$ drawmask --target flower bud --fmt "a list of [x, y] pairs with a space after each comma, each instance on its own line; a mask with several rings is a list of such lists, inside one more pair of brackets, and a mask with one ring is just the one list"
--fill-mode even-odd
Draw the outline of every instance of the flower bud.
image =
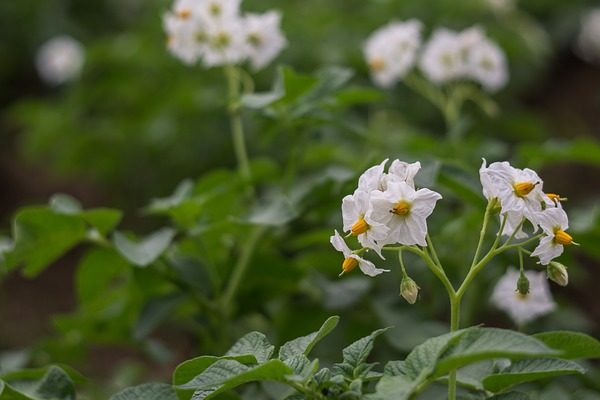
[[401, 282], [400, 289], [400, 293], [403, 298], [410, 304], [414, 304], [417, 300], [418, 294], [420, 288], [412, 278], [405, 276]]
[[527, 296], [525, 295], [529, 294], [530, 288], [530, 283], [528, 279], [525, 275], [525, 274], [521, 273], [517, 282], [517, 291], [523, 296]]
[[553, 261], [547, 267], [547, 277], [556, 283], [561, 286], [567, 286], [569, 278], [566, 266], [560, 263]]

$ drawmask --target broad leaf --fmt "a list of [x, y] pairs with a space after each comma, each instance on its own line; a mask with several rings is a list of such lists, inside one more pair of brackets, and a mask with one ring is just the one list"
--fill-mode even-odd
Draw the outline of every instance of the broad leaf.
[[274, 350], [274, 346], [270, 344], [265, 335], [259, 332], [250, 332], [238, 340], [230, 349], [226, 354], [226, 356], [237, 356], [250, 354], [254, 356], [258, 363], [263, 363], [270, 358]]
[[[25, 398], [29, 398], [37, 400], [47, 399], [58, 400], [75, 400], [75, 389], [73, 380], [69, 374], [61, 368], [56, 366], [51, 366], [46, 368], [21, 370], [5, 374], [1, 377], [4, 382], [9, 385], [12, 390], [26, 396]], [[1, 400], [12, 399], [10, 388], [5, 396], [4, 392], [0, 398]], [[18, 396], [13, 399], [21, 399]]]
[[279, 351], [279, 359], [285, 360], [297, 355], [308, 355], [314, 346], [334, 329], [337, 325], [339, 321], [339, 316], [332, 316], [325, 321], [318, 331], [305, 336], [294, 339], [282, 345]]
[[86, 227], [84, 222], [79, 218], [75, 216], [56, 213], [45, 207], [32, 207], [20, 210], [15, 217], [13, 231], [14, 242], [12, 250], [5, 253], [5, 260], [8, 268], [13, 268], [21, 264], [26, 264], [23, 273], [30, 278], [39, 274], [42, 270], [84, 239], [86, 235]]
[[530, 400], [531, 398], [528, 394], [520, 392], [507, 392], [509, 393], [499, 394], [488, 399], [490, 400]]
[[195, 377], [199, 375], [209, 367], [218, 361], [223, 359], [234, 360], [243, 364], [256, 364], [257, 362], [256, 358], [252, 355], [246, 355], [225, 357], [207, 356], [201, 356], [185, 361], [177, 366], [173, 374], [173, 385], [181, 385], [190, 381]]
[[148, 236], [139, 242], [135, 242], [129, 239], [123, 234], [119, 232], [115, 232], [113, 240], [117, 249], [127, 260], [136, 265], [142, 267], [146, 267], [157, 259], [169, 246], [175, 235], [175, 230], [168, 228], [163, 228]]
[[543, 342], [549, 347], [561, 351], [560, 357], [566, 359], [600, 358], [600, 342], [594, 338], [583, 333], [566, 331], [557, 331], [553, 332], [545, 332], [533, 335], [535, 338]]
[[181, 293], [175, 293], [156, 298], [150, 299], [145, 305], [133, 330], [133, 337], [137, 340], [141, 340], [145, 338], [166, 319], [170, 316], [172, 312], [185, 298]]
[[19, 392], [6, 383], [0, 380], [0, 400], [35, 400]]
[[557, 351], [550, 348], [540, 341], [532, 337], [513, 331], [494, 328], [474, 328], [469, 330], [461, 336], [457, 343], [448, 350], [441, 358], [435, 370], [435, 375], [440, 376], [445, 374], [451, 370], [459, 368], [467, 364], [487, 359], [498, 358], [520, 359], [531, 358], [550, 357], [558, 355]]
[[373, 348], [375, 338], [384, 333], [388, 328], [383, 328], [373, 332], [369, 335], [360, 339], [343, 349], [343, 363], [347, 364], [355, 368], [366, 361], [367, 358]]
[[127, 388], [116, 394], [110, 397], [110, 400], [178, 400], [176, 393], [172, 386], [164, 383], [147, 383], [138, 386]]
[[554, 359], [535, 359], [531, 360], [526, 360], [516, 361], [500, 373], [491, 375], [485, 378], [483, 382], [485, 389], [494, 392], [498, 392], [503, 391], [512, 386], [522, 383], [557, 376], [571, 374], [582, 374], [586, 372], [581, 366], [571, 361]]
[[376, 390], [374, 394], [363, 396], [367, 400], [406, 400], [410, 399], [419, 382], [404, 375], [399, 375], [397, 376], [383, 376], [376, 386]]

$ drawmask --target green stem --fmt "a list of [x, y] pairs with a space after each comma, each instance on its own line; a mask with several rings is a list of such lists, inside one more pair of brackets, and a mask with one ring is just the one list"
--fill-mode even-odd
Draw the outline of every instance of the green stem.
[[233, 270], [231, 277], [223, 294], [222, 301], [223, 311], [229, 315], [231, 312], [232, 303], [235, 299], [235, 297], [242, 281], [250, 264], [251, 258], [258, 242], [265, 230], [265, 227], [257, 227], [251, 232], [242, 249], [241, 253]]
[[[450, 331], [454, 332], [458, 330], [460, 326], [460, 316], [461, 298], [455, 295], [454, 298], [451, 298], [451, 316]], [[449, 374], [448, 379], [448, 400], [456, 400], [457, 380], [457, 374], [456, 370], [452, 370]]]
[[224, 67], [228, 85], [229, 107], [230, 122], [232, 132], [234, 149], [241, 177], [246, 183], [250, 183], [251, 179], [251, 172], [247, 152], [241, 115], [240, 94], [240, 72], [238, 68], [234, 66], [228, 65]]

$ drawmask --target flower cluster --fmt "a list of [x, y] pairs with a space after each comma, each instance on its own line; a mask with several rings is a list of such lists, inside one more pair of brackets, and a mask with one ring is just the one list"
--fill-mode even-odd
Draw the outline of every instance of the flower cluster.
[[521, 170], [513, 167], [507, 162], [495, 162], [488, 167], [484, 159], [480, 169], [480, 177], [484, 196], [490, 201], [496, 201], [500, 209], [501, 218], [505, 220], [502, 234], [518, 238], [524, 238], [528, 236], [522, 228], [525, 221], [529, 221], [536, 233], [541, 227], [542, 232], [539, 244], [530, 256], [539, 258], [539, 263], [547, 265], [555, 258], [562, 254], [565, 245], [576, 244], [567, 232], [568, 227], [568, 217], [561, 204], [562, 199], [559, 195], [543, 193], [543, 182], [535, 171], [528, 169]]
[[374, 276], [385, 271], [377, 268], [368, 261], [357, 255], [368, 249], [374, 250], [382, 259], [382, 247], [391, 244], [427, 246], [427, 227], [426, 220], [432, 212], [441, 195], [426, 188], [415, 189], [414, 178], [421, 166], [419, 162], [409, 163], [398, 160], [393, 161], [385, 173], [385, 169], [388, 159], [368, 169], [359, 177], [358, 186], [354, 193], [343, 198], [342, 205], [343, 229], [350, 236], [355, 236], [364, 248], [352, 253], [336, 230], [330, 241], [336, 249], [344, 254], [343, 272], [348, 272], [358, 266], [367, 275]]
[[36, 55], [36, 67], [41, 78], [47, 83], [51, 85], [58, 85], [74, 79], [80, 74], [85, 60], [85, 54], [83, 46], [76, 40], [69, 36], [62, 35], [52, 38], [41, 46]]
[[498, 45], [489, 39], [480, 28], [474, 27], [458, 32], [443, 28], [436, 29], [427, 43], [421, 44], [421, 22], [414, 20], [403, 22], [393, 22], [375, 31], [367, 41], [364, 47], [364, 54], [375, 83], [383, 87], [390, 87], [400, 80], [417, 64], [427, 79], [438, 85], [460, 80], [472, 80], [479, 83], [488, 91], [496, 91], [506, 84], [508, 77], [508, 69], [505, 55]]
[[281, 14], [275, 11], [271, 11], [261, 14], [248, 13], [240, 15], [240, 0], [176, 0], [172, 9], [164, 15], [164, 27], [167, 34], [167, 45], [169, 50], [186, 64], [194, 64], [201, 58], [205, 67], [240, 64], [245, 61], [249, 61], [253, 69], [258, 70], [269, 64], [287, 44], [286, 40], [280, 30]]

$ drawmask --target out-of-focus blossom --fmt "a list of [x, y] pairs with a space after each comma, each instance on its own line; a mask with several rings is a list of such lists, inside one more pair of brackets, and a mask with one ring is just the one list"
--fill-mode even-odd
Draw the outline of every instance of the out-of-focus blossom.
[[36, 56], [36, 67], [41, 78], [47, 83], [51, 85], [58, 85], [74, 79], [81, 73], [85, 58], [85, 52], [83, 47], [80, 42], [69, 36], [63, 35], [52, 38], [42, 45], [39, 49]]
[[518, 325], [522, 325], [539, 317], [547, 314], [554, 310], [556, 306], [551, 295], [545, 272], [525, 271], [525, 275], [529, 283], [529, 292], [525, 294], [520, 293], [517, 289], [517, 282], [520, 276], [520, 272], [513, 268], [509, 268], [504, 276], [499, 280], [494, 289], [491, 299], [492, 303], [498, 308], [506, 312]]
[[385, 88], [390, 87], [403, 78], [415, 64], [417, 52], [421, 44], [421, 31], [422, 23], [414, 19], [403, 22], [392, 22], [377, 30], [370, 36], [365, 44], [363, 51], [370, 70], [372, 78], [377, 85]]
[[439, 28], [434, 31], [432, 36], [425, 45], [419, 63], [420, 69], [429, 80], [437, 84], [442, 84], [456, 79], [460, 77], [464, 70], [464, 62], [461, 53], [461, 48], [458, 33], [444, 28]]
[[287, 42], [280, 29], [281, 21], [281, 13], [274, 11], [270, 11], [263, 14], [257, 14], [249, 13], [245, 15], [246, 33], [246, 39], [248, 46], [248, 55], [252, 68], [256, 70], [261, 69], [270, 63], [281, 51], [286, 46]]
[[597, 8], [590, 11], [582, 18], [580, 32], [577, 41], [577, 51], [586, 61], [594, 63], [600, 63], [600, 8]]

